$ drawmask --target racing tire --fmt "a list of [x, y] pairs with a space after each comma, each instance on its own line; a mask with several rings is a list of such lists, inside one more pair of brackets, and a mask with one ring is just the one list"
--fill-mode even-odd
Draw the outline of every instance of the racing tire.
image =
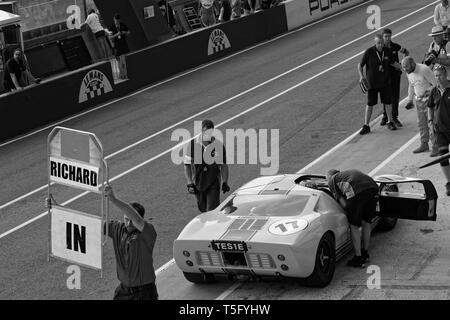
[[198, 284], [203, 284], [215, 282], [215, 278], [213, 274], [201, 273], [195, 273], [183, 272], [183, 274], [186, 280], [187, 280], [190, 282]]
[[309, 277], [305, 278], [303, 282], [305, 286], [312, 287], [317, 287], [322, 288], [327, 286], [331, 281], [333, 277], [335, 269], [336, 261], [335, 243], [333, 235], [328, 232], [323, 235], [319, 243], [316, 254], [315, 265], [313, 272]]
[[376, 231], [380, 231], [383, 232], [393, 230], [396, 225], [398, 220], [397, 218], [385, 217], [381, 217], [375, 229]]

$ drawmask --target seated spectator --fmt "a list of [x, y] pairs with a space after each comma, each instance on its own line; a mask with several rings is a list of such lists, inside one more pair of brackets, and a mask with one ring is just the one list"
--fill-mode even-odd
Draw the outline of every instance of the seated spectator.
[[219, 18], [218, 17], [219, 22], [225, 22], [230, 20], [231, 18], [232, 9], [231, 7], [230, 0], [221, 0], [220, 3], [221, 4]]
[[107, 35], [103, 27], [100, 22], [99, 16], [97, 14], [94, 9], [90, 9], [87, 17], [85, 23], [83, 23], [81, 27], [88, 25], [90, 29], [95, 36], [97, 43], [100, 47], [101, 57], [104, 59], [108, 59], [110, 55], [109, 46], [108, 41], [106, 37]]
[[244, 2], [244, 15], [254, 14], [256, 7], [256, 0], [243, 0]]
[[200, 0], [198, 14], [202, 23], [203, 26], [206, 27], [216, 24], [216, 8], [214, 4], [214, 0]]
[[4, 86], [6, 91], [11, 92], [9, 91], [21, 90], [26, 87], [34, 83], [40, 83], [41, 79], [34, 77], [29, 69], [28, 64], [21, 49], [17, 47], [14, 51], [13, 57], [6, 62], [4, 76]]
[[242, 9], [241, 0], [231, 0], [231, 12], [232, 10], [231, 19], [232, 20], [239, 18], [241, 18], [240, 17], [242, 13]]

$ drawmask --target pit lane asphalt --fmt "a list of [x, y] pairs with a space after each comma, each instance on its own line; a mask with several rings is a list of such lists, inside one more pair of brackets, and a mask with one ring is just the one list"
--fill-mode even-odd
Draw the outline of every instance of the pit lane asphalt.
[[[106, 155], [278, 74], [368, 32], [365, 27], [366, 13], [362, 7], [300, 32], [290, 35], [112, 105], [64, 124], [69, 127], [96, 133], [103, 143]], [[359, 128], [363, 114], [364, 97], [360, 93], [357, 84], [356, 64], [357, 58], [227, 124], [228, 128], [280, 128], [280, 172], [295, 172]], [[65, 287], [67, 276], [65, 270], [67, 264], [53, 260], [46, 263], [47, 218], [44, 218], [0, 239], [0, 298], [9, 299], [21, 298], [110, 299], [116, 281], [112, 248], [109, 242], [105, 254], [105, 276], [100, 280], [98, 272], [82, 268], [82, 290], [70, 291]], [[173, 165], [167, 155], [112, 183], [119, 196], [125, 199], [135, 199], [143, 203], [152, 217], [159, 235], [155, 251], [155, 266], [159, 267], [172, 258], [172, 242], [181, 229], [196, 213], [194, 199], [186, 195], [183, 169]], [[4, 147], [1, 151], [0, 185], [2, 192], [0, 203], [5, 203], [46, 183], [45, 143], [47, 131]], [[372, 45], [372, 35], [339, 51], [204, 115], [218, 123], [332, 66]], [[114, 158], [109, 163], [113, 176], [175, 145], [168, 134], [163, 134]], [[40, 192], [1, 211], [0, 234], [42, 212], [45, 192]], [[420, 59], [429, 41], [426, 35], [431, 27], [431, 20], [394, 40], [407, 46], [415, 58]], [[423, 6], [423, 1], [374, 2], [382, 7], [382, 23], [390, 22]], [[231, 184], [233, 189], [256, 176], [260, 168], [247, 165], [231, 166]], [[391, 26], [395, 33], [424, 19], [432, 14], [432, 7]], [[69, 206], [88, 212], [98, 213], [99, 205], [92, 194], [75, 202]], [[55, 190], [56, 199], [61, 203], [80, 192], [58, 186]], [[400, 146], [404, 140], [393, 137], [391, 146]], [[390, 150], [381, 150], [377, 157], [384, 159]], [[116, 210], [112, 210], [113, 217], [121, 218]], [[192, 122], [183, 127], [192, 130]], [[218, 288], [226, 288], [230, 284], [221, 284]]]

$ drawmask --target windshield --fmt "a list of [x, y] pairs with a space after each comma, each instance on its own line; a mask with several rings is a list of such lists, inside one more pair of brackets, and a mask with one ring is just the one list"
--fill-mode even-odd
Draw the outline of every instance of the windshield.
[[238, 216], [295, 216], [301, 214], [305, 207], [310, 197], [305, 195], [237, 195], [221, 207], [221, 213]]

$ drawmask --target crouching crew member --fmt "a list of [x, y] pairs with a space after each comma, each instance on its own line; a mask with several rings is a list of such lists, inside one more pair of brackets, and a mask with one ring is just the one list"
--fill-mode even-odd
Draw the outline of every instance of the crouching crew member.
[[[358, 267], [364, 267], [365, 263], [369, 261], [369, 252], [368, 254], [371, 232], [371, 222], [375, 213], [378, 194], [378, 186], [374, 180], [369, 176], [357, 170], [347, 170], [341, 172], [332, 168], [327, 174], [327, 180], [331, 191], [336, 199], [345, 211], [350, 225], [352, 242], [354, 248], [355, 256], [347, 262], [347, 266]], [[361, 249], [361, 233], [360, 228], [362, 225], [363, 245], [363, 249]]]
[[108, 221], [108, 236], [112, 239], [115, 253], [116, 261], [117, 274], [120, 284], [115, 291], [114, 300], [158, 300], [158, 295], [155, 283], [156, 278], [153, 263], [153, 251], [157, 235], [154, 226], [144, 219], [145, 209], [141, 204], [134, 202], [129, 204], [117, 198], [114, 194], [112, 189], [109, 185], [105, 187], [105, 194], [109, 199], [124, 215], [124, 222], [116, 221]]
[[228, 166], [226, 163], [226, 155], [225, 148], [222, 142], [216, 140], [212, 134], [215, 126], [211, 120], [202, 120], [202, 132], [198, 139], [191, 141], [190, 145], [187, 149], [184, 161], [185, 174], [187, 181], [187, 186], [188, 192], [195, 195], [197, 199], [198, 209], [202, 212], [213, 210], [220, 204], [220, 189], [225, 193], [231, 190], [228, 184]]

